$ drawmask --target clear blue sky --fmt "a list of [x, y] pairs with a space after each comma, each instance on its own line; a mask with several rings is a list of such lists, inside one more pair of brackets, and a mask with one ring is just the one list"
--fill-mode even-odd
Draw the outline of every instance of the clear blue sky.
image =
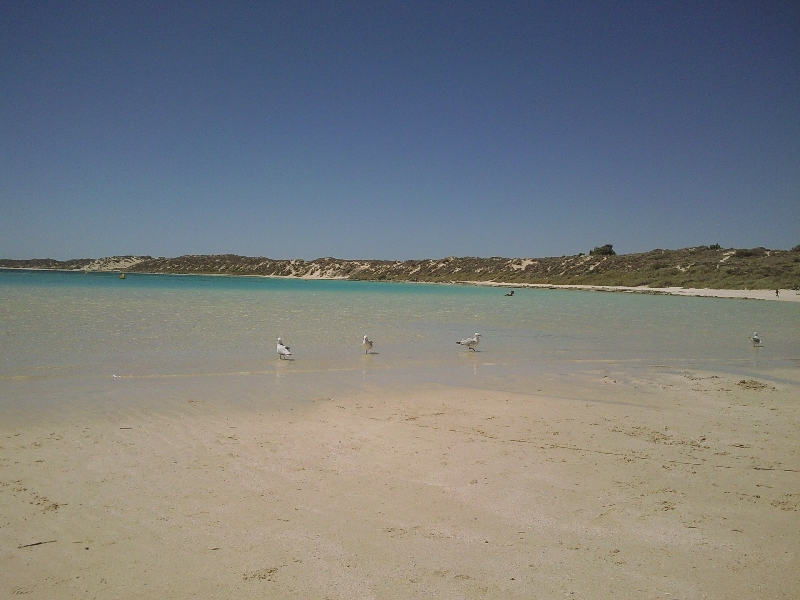
[[450, 256], [543, 256], [575, 254], [609, 242], [621, 253], [719, 243], [723, 246], [789, 248], [800, 243], [800, 10], [797, 2], [300, 2], [150, 2], [0, 1], [0, 258], [70, 258], [130, 254], [161, 256], [215, 253], [310, 259], [318, 257], [405, 259]]

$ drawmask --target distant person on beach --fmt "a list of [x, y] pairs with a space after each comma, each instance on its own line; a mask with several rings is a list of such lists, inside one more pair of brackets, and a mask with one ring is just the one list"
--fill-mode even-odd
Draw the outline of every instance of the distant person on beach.
[[776, 289], [775, 292], [775, 296], [778, 297], [779, 297], [779, 289]]

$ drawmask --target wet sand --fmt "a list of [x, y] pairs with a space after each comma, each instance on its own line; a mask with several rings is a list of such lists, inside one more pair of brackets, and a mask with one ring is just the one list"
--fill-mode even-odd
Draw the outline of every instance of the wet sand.
[[0, 420], [0, 596], [35, 598], [555, 598], [800, 598], [800, 535], [799, 388], [794, 371], [772, 384], [707, 373], [633, 375], [611, 370], [586, 374], [582, 379], [539, 377], [525, 394], [430, 385], [400, 393], [377, 389], [319, 398], [306, 406], [268, 410], [224, 404], [195, 391], [160, 403], [155, 389], [152, 403], [98, 413], [68, 406], [54, 407], [29, 422], [17, 415]]

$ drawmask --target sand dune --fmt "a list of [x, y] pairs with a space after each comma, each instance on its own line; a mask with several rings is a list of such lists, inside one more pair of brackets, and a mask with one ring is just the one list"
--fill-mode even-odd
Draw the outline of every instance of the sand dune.
[[582, 255], [536, 258], [509, 258], [449, 257], [442, 259], [404, 260], [345, 260], [328, 257], [307, 261], [299, 259], [281, 260], [233, 255], [186, 255], [173, 258], [142, 256], [121, 256], [102, 259], [79, 259], [64, 261], [49, 259], [16, 260], [0, 259], [0, 268], [26, 268], [101, 271], [121, 270], [144, 273], [240, 275], [387, 281], [453, 282], [470, 281], [504, 284], [533, 284], [574, 286], [580, 289], [589, 286], [630, 286], [633, 290], [647, 285], [650, 289], [702, 288], [744, 290], [753, 289], [800, 288], [800, 253], [794, 250], [744, 249], [727, 249], [699, 246], [674, 250], [653, 250], [649, 252], [618, 255]]

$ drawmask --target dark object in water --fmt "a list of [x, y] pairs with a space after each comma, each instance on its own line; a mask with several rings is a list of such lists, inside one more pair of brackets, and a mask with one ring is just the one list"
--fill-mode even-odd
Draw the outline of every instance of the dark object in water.
[[511, 290], [511, 291], [505, 294], [505, 296], [506, 296], [510, 297], [514, 295], [514, 290]]
[[40, 545], [52, 543], [56, 543], [58, 541], [56, 540], [51, 540], [47, 541], [42, 541], [18, 546], [18, 549], [32, 547]]

